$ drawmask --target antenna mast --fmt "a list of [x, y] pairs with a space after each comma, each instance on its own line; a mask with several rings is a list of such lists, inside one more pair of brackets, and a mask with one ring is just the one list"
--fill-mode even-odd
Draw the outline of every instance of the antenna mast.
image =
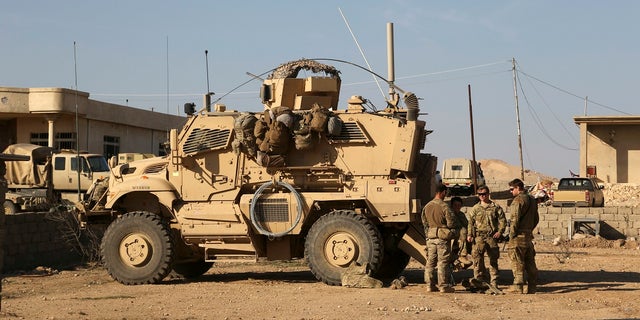
[[80, 180], [81, 176], [82, 164], [80, 156], [79, 133], [78, 105], [77, 98], [78, 93], [77, 68], [76, 47], [76, 43], [74, 40], [74, 75], [75, 93], [74, 97], [75, 105], [75, 120], [76, 142], [76, 152], [77, 152], [76, 156], [77, 168], [76, 166], [77, 172], [77, 194], [79, 203], [82, 200], [81, 195], [81, 184]]
[[205, 108], [209, 113], [211, 110], [211, 97], [214, 93], [210, 91], [209, 80], [209, 71], [208, 54], [208, 50], [205, 50], [206, 73], [206, 75], [207, 91], [204, 97], [204, 104]]

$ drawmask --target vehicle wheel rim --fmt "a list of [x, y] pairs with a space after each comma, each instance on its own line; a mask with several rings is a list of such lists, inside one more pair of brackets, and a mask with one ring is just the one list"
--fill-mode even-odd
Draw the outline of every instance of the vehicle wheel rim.
[[339, 232], [330, 236], [325, 243], [325, 257], [330, 264], [340, 267], [345, 267], [351, 264], [358, 255], [358, 246], [356, 241], [349, 233], [343, 232]]
[[142, 234], [131, 234], [124, 238], [121, 242], [119, 250], [120, 257], [125, 264], [136, 267], [142, 266], [146, 264], [149, 260], [152, 255], [152, 248], [149, 241], [147, 237]]

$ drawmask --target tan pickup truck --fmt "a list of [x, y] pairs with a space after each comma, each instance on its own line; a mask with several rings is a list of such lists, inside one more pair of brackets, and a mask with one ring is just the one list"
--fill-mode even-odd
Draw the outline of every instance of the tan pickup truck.
[[600, 207], [604, 206], [604, 197], [602, 189], [603, 187], [599, 185], [596, 180], [592, 178], [574, 177], [570, 178], [564, 178], [560, 179], [557, 189], [551, 191], [550, 195], [553, 207], [567, 207], [571, 206], [594, 207]]

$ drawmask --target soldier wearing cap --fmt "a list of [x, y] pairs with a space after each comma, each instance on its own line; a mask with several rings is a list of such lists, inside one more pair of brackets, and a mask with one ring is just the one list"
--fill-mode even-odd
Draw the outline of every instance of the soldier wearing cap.
[[535, 249], [532, 241], [533, 237], [532, 231], [537, 225], [539, 221], [538, 207], [535, 199], [526, 192], [523, 182], [519, 179], [515, 179], [509, 182], [510, 191], [514, 198], [509, 208], [510, 214], [510, 239], [508, 243], [508, 249], [511, 260], [514, 279], [513, 285], [511, 289], [511, 293], [524, 293], [525, 273], [526, 271], [527, 289], [526, 293], [532, 294], [536, 292], [538, 272], [535, 260]]
[[[480, 200], [471, 210], [468, 228], [468, 236], [467, 240], [473, 243], [472, 252], [474, 274], [474, 278], [481, 281], [485, 281], [489, 280], [490, 284], [497, 287], [498, 273], [498, 261], [500, 254], [498, 242], [506, 228], [506, 218], [503, 209], [497, 204], [490, 199], [490, 193], [489, 188], [485, 186], [478, 187], [478, 196]], [[487, 277], [487, 269], [485, 265], [484, 257], [485, 251], [489, 259], [489, 277]]]

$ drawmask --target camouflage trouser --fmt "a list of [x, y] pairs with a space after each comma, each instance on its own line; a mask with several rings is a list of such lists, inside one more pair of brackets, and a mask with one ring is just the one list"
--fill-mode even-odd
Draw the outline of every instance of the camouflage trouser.
[[514, 275], [514, 285], [524, 285], [525, 271], [527, 275], [527, 285], [536, 287], [537, 283], [538, 272], [535, 260], [535, 249], [532, 242], [532, 234], [521, 234], [514, 238], [511, 238], [508, 245], [509, 253], [511, 259], [513, 275]]
[[452, 242], [450, 261], [452, 263], [456, 260], [462, 255], [467, 255], [469, 250], [468, 249], [468, 244], [466, 240], [456, 239], [455, 238]]
[[[474, 274], [474, 278], [486, 281], [488, 280], [495, 284], [498, 279], [498, 260], [500, 256], [500, 250], [498, 244], [495, 239], [492, 238], [488, 235], [478, 235], [474, 238], [474, 242], [472, 252]], [[487, 269], [485, 265], [484, 257], [485, 251], [489, 259], [489, 279], [487, 276]]]
[[450, 261], [451, 247], [450, 240], [432, 239], [427, 239], [427, 262], [425, 268], [425, 282], [429, 287], [434, 287], [436, 283], [436, 265], [437, 267], [437, 281], [438, 287], [445, 287], [449, 286], [448, 277], [451, 274], [450, 269]]

